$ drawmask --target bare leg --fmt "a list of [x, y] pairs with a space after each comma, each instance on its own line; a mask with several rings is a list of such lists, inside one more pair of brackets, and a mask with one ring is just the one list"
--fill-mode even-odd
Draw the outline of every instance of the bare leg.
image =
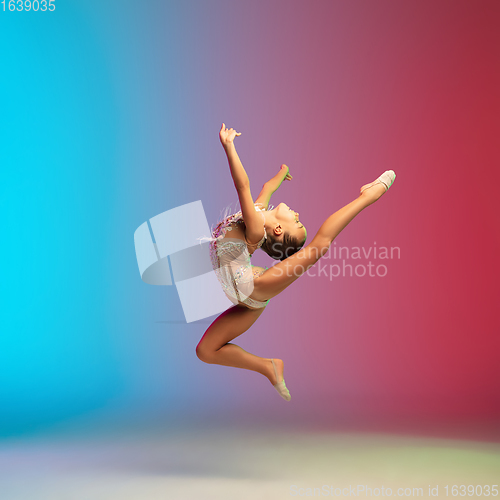
[[[377, 200], [386, 191], [383, 186], [378, 185], [366, 190], [358, 198], [335, 213], [327, 219], [314, 239], [312, 244], [280, 263], [272, 267], [259, 277], [255, 279], [255, 287], [251, 297], [257, 300], [266, 300], [278, 294], [288, 286], [319, 259], [328, 249], [331, 242], [348, 224], [351, 220], [365, 208]], [[229, 342], [249, 329], [262, 313], [264, 309], [250, 309], [241, 305], [235, 305], [220, 315], [209, 327], [196, 348], [197, 355], [203, 362], [246, 369], [260, 373], [268, 378], [273, 385], [277, 382], [270, 358], [262, 358], [249, 353], [238, 346]], [[283, 360], [275, 359], [279, 380], [283, 375]], [[292, 276], [287, 268], [297, 266]]]
[[[207, 363], [246, 369], [260, 373], [268, 378], [273, 385], [277, 382], [272, 365], [271, 358], [262, 358], [248, 352], [236, 345], [228, 343], [249, 329], [262, 313], [264, 309], [250, 309], [241, 305], [235, 305], [221, 314], [208, 328], [196, 348], [196, 352], [199, 359]], [[279, 378], [283, 373], [283, 362], [274, 358]]]
[[311, 267], [323, 256], [327, 253], [331, 243], [338, 235], [360, 212], [380, 198], [385, 192], [385, 187], [381, 184], [377, 184], [363, 192], [354, 200], [327, 218], [310, 244], [300, 250], [300, 251], [268, 269], [259, 277], [254, 280], [254, 289], [250, 297], [256, 300], [265, 301], [277, 295], [290, 285]]

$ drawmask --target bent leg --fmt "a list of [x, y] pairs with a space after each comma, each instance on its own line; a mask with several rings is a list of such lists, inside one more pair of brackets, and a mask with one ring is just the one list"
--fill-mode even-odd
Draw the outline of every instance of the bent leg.
[[260, 373], [269, 378], [272, 383], [275, 378], [271, 360], [272, 359], [262, 358], [249, 353], [238, 346], [229, 342], [248, 330], [255, 322], [262, 313], [265, 308], [257, 309], [250, 309], [244, 306], [239, 305], [235, 305], [221, 314], [209, 327], [200, 341], [196, 349], [197, 356], [203, 361], [207, 363], [229, 366], [251, 370]]
[[359, 197], [330, 216], [324, 223], [310, 244], [304, 247], [298, 252], [268, 269], [259, 277], [254, 280], [254, 290], [250, 297], [256, 300], [265, 301], [277, 295], [290, 285], [326, 254], [332, 242], [345, 227], [365, 208], [375, 201], [372, 197], [361, 195]]

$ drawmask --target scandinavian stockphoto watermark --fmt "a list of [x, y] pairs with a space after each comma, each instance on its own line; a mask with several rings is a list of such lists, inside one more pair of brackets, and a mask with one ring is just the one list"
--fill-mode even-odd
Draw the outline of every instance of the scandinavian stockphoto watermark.
[[[389, 260], [399, 260], [401, 257], [401, 252], [399, 247], [392, 247], [380, 246], [374, 241], [373, 245], [366, 247], [352, 246], [354, 247], [338, 246], [336, 242], [323, 249], [310, 249], [318, 253], [317, 257], [321, 257], [316, 263], [302, 266], [296, 263], [294, 266], [287, 266], [282, 272], [290, 276], [306, 274], [311, 277], [323, 277], [332, 280], [335, 278], [350, 277], [359, 278], [368, 277], [372, 278], [376, 277], [383, 278], [389, 273]], [[299, 253], [296, 259], [307, 258], [307, 256]]]
[[498, 497], [499, 494], [498, 485], [486, 484], [460, 485], [438, 485], [430, 484], [424, 487], [396, 487], [392, 488], [381, 485], [380, 487], [372, 487], [365, 484], [351, 485], [345, 487], [341, 487], [325, 484], [320, 487], [302, 487], [294, 484], [290, 486], [289, 493], [291, 497], [368, 497], [404, 497], [429, 498], [441, 496], [446, 497], [468, 496], [469, 497]]
[[[250, 297], [253, 290], [253, 283], [243, 279], [240, 284], [229, 278], [241, 275], [242, 259], [236, 259], [216, 271], [213, 267], [210, 251], [211, 231], [201, 201], [199, 200], [166, 211], [149, 219], [138, 227], [134, 233], [134, 242], [138, 266], [141, 278], [145, 283], [153, 285], [175, 285], [187, 323], [210, 317], [226, 310], [243, 298]], [[307, 246], [296, 254], [290, 255], [291, 259], [282, 261], [285, 265], [279, 267], [280, 272], [297, 277], [305, 273], [312, 277], [328, 278], [351, 277], [359, 278], [386, 277], [389, 271], [388, 260], [400, 259], [400, 247], [387, 247], [374, 244], [369, 247], [351, 247], [339, 246], [335, 241], [327, 247], [323, 248], [311, 248]], [[309, 256], [308, 263], [301, 266], [301, 259], [305, 258]], [[277, 253], [282, 248], [278, 244]], [[221, 280], [221, 275], [229, 277]]]
[[[371, 487], [367, 485], [350, 485], [346, 487], [337, 487], [326, 484], [320, 487], [299, 487], [296, 485], [290, 485], [290, 496], [295, 497], [300, 497], [304, 496], [309, 497], [386, 497], [396, 496], [401, 497], [424, 497], [424, 488], [420, 487], [406, 487], [392, 488], [383, 486], [377, 487]], [[429, 484], [429, 496], [434, 496], [431, 491], [431, 487]]]
[[[318, 263], [317, 273], [314, 268], [308, 269], [307, 274], [311, 276], [328, 276], [330, 280], [340, 277], [385, 277], [388, 273], [388, 260], [400, 259], [401, 255], [400, 248], [396, 247], [377, 246], [376, 240], [371, 247], [361, 247], [355, 246], [351, 247], [339, 246], [334, 241], [329, 250]], [[335, 263], [326, 264], [325, 260], [333, 260]]]

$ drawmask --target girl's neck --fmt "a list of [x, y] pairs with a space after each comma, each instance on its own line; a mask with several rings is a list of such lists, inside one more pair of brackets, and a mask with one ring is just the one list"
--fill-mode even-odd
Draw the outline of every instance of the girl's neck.
[[266, 233], [268, 233], [271, 227], [272, 223], [273, 214], [268, 211], [267, 211], [262, 212], [262, 213], [264, 217], [264, 225]]

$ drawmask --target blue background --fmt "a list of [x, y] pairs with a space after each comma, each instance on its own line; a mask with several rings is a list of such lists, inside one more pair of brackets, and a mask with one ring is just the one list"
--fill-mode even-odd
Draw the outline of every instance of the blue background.
[[[97, 1], [59, 2], [54, 12], [0, 12], [0, 207], [2, 215], [1, 343], [0, 348], [0, 432], [5, 436], [51, 427], [61, 422], [202, 416], [229, 418], [237, 413], [264, 419], [369, 418], [395, 416], [499, 418], [497, 282], [499, 267], [498, 209], [487, 187], [498, 185], [499, 81], [498, 2], [415, 2], [361, 2]], [[286, 408], [263, 377], [224, 367], [202, 364], [194, 351], [209, 321], [186, 324], [175, 288], [147, 286], [139, 278], [132, 233], [148, 218], [186, 203], [201, 199], [210, 225], [236, 197], [217, 135], [222, 122], [243, 132], [237, 149], [250, 174], [254, 196], [283, 163], [289, 164], [294, 178], [271, 203], [285, 202], [298, 210], [311, 238], [325, 218], [357, 195], [357, 189], [391, 167], [399, 176], [390, 194], [341, 235], [346, 246], [400, 246], [401, 262], [392, 262], [387, 279], [325, 282], [304, 278], [288, 294], [275, 298], [250, 334], [241, 337], [241, 345], [260, 356], [282, 356], [287, 362], [287, 385], [294, 390], [295, 405]]]

